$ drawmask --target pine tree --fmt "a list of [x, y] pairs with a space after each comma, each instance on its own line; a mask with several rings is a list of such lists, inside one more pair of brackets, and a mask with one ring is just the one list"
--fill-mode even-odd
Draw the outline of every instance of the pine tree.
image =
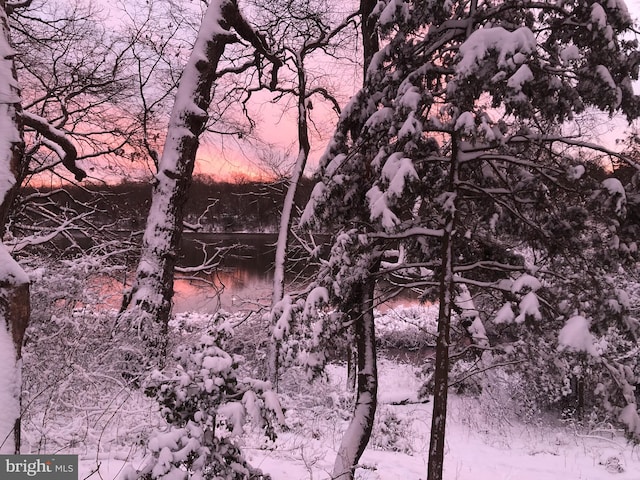
[[[630, 84], [638, 76], [638, 44], [624, 35], [632, 29], [632, 21], [623, 2], [565, 1], [561, 2], [461, 1], [442, 2], [393, 0], [380, 2], [373, 12], [386, 45], [372, 58], [364, 88], [353, 97], [321, 162], [320, 177], [306, 210], [305, 221], [339, 226], [321, 282], [342, 314], [334, 316], [338, 323], [324, 322], [325, 331], [340, 332], [352, 309], [348, 295], [383, 273], [373, 267], [385, 252], [406, 251], [388, 271], [423, 289], [425, 296], [440, 301], [433, 416], [428, 479], [442, 479], [451, 321], [458, 315], [472, 338], [482, 338], [483, 327], [478, 320], [464, 322], [460, 284], [473, 291], [490, 291], [514, 310], [508, 321], [541, 333], [544, 319], [553, 318], [570, 324], [573, 311], [559, 311], [556, 305], [545, 303], [541, 280], [552, 282], [553, 272], [542, 267], [557, 258], [575, 255], [593, 220], [577, 185], [588, 182], [580, 151], [595, 147], [584, 140], [563, 133], [578, 115], [591, 109], [622, 113], [630, 120], [638, 117], [640, 103]], [[619, 189], [610, 182], [601, 189], [618, 216], [624, 216]], [[624, 392], [626, 404], [620, 414], [631, 426], [638, 411], [634, 400]], [[630, 380], [612, 366], [608, 369], [624, 391]], [[568, 198], [576, 201], [575, 208], [567, 205]]]

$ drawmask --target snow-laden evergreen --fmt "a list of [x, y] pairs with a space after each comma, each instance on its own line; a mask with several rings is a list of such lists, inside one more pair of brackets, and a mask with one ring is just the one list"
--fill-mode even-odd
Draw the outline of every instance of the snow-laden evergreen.
[[175, 354], [178, 363], [173, 371], [154, 372], [147, 390], [154, 392], [169, 426], [168, 430], [155, 432], [149, 440], [149, 448], [152, 454], [150, 461], [138, 472], [131, 469], [124, 475], [123, 479], [201, 479], [256, 480], [269, 478], [246, 462], [237, 444], [238, 438], [243, 434], [245, 424], [249, 419], [271, 439], [275, 440], [275, 425], [284, 425], [284, 415], [270, 383], [239, 376], [239, 364], [243, 359], [226, 351], [234, 331], [224, 317], [218, 316], [206, 334], [192, 347], [181, 346]]
[[[353, 305], [347, 286], [362, 284], [373, 269], [366, 260], [404, 247], [406, 269], [395, 265], [387, 274], [422, 290], [424, 300], [438, 300], [441, 309], [436, 372], [436, 402], [432, 432], [432, 446], [429, 479], [441, 478], [447, 384], [448, 326], [456, 312], [452, 305], [460, 285], [466, 285], [484, 314], [483, 322], [499, 316], [497, 324], [482, 327], [502, 339], [512, 338], [518, 354], [539, 358], [541, 341], [558, 346], [558, 332], [569, 318], [602, 312], [603, 303], [594, 305], [586, 291], [615, 297], [614, 289], [603, 287], [602, 270], [619, 255], [603, 244], [611, 218], [624, 219], [624, 193], [613, 179], [598, 187], [596, 167], [582, 161], [584, 151], [597, 147], [585, 140], [561, 135], [562, 124], [581, 121], [579, 115], [589, 109], [623, 113], [630, 121], [639, 115], [640, 100], [631, 87], [638, 75], [637, 44], [628, 33], [634, 28], [624, 2], [568, 1], [559, 2], [417, 1], [379, 1], [373, 13], [386, 40], [383, 48], [373, 56], [364, 88], [352, 98], [323, 157], [318, 182], [303, 216], [304, 223], [334, 229], [332, 252], [317, 280], [329, 289], [331, 300], [343, 315], [328, 316], [322, 325], [330, 345], [338, 333], [345, 332]], [[614, 414], [638, 407], [625, 390], [633, 379], [613, 365], [617, 356], [613, 352], [599, 364], [598, 373], [616, 379], [617, 386], [602, 402]], [[632, 341], [638, 337], [621, 322], [615, 328]], [[566, 376], [578, 358], [565, 352]], [[594, 280], [591, 286], [568, 279], [586, 275]], [[598, 335], [606, 335], [608, 325], [591, 323]], [[544, 347], [545, 356], [557, 356], [557, 348]], [[581, 261], [572, 264], [564, 259], [577, 254]], [[631, 432], [637, 433], [633, 422], [623, 415]], [[606, 201], [592, 202], [598, 194]], [[557, 306], [567, 299], [564, 311]]]

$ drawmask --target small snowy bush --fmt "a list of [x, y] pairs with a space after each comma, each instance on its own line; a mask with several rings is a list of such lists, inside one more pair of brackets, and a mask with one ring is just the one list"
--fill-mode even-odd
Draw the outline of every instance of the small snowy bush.
[[394, 412], [386, 408], [378, 412], [375, 418], [371, 439], [372, 446], [377, 449], [387, 451], [401, 452], [412, 455], [413, 451], [411, 441], [414, 435], [411, 429], [411, 422], [406, 418], [402, 418]]
[[384, 313], [376, 312], [376, 324], [377, 340], [380, 347], [390, 349], [399, 348], [413, 350], [419, 349], [427, 343], [434, 343], [437, 330], [437, 305], [417, 305], [408, 307], [401, 306], [390, 310]]
[[62, 259], [31, 258], [22, 262], [32, 279], [31, 290], [32, 313], [23, 348], [23, 385], [22, 398], [23, 452], [30, 453], [61, 451], [74, 452], [116, 450], [125, 446], [127, 451], [146, 437], [158, 422], [157, 416], [150, 408], [151, 401], [125, 383], [124, 374], [128, 367], [123, 360], [120, 339], [112, 334], [116, 311], [110, 308], [116, 305], [114, 279], [121, 271], [108, 256], [85, 255], [81, 257]]
[[200, 340], [199, 344], [189, 347], [179, 347], [175, 355], [178, 364], [167, 372], [155, 372], [147, 392], [155, 395], [161, 407], [161, 413], [170, 425], [168, 431], [156, 433], [149, 441], [149, 448], [154, 456], [141, 472], [129, 472], [124, 478], [163, 479], [226, 479], [231, 480], [262, 479], [268, 477], [247, 463], [234, 439], [243, 433], [246, 421], [250, 419], [263, 430], [267, 437], [275, 439], [274, 423], [284, 423], [284, 416], [276, 396], [269, 383], [247, 378], [239, 378], [238, 369], [243, 357], [228, 354], [224, 348], [234, 332], [221, 316], [218, 321]]

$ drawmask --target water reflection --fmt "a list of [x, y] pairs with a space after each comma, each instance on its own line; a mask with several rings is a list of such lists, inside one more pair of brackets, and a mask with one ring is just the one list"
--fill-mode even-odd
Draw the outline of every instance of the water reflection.
[[256, 275], [247, 269], [226, 267], [211, 274], [187, 278], [180, 276], [174, 282], [174, 311], [177, 313], [189, 311], [195, 311], [205, 313], [213, 313], [221, 309], [232, 312], [243, 310], [257, 310], [269, 305], [272, 288], [272, 275]]
[[[211, 314], [221, 308], [230, 312], [249, 310], [257, 310], [268, 307], [271, 300], [273, 277], [273, 266], [277, 234], [225, 234], [187, 235], [183, 242], [181, 264], [187, 266], [195, 266], [222, 251], [220, 269], [210, 274], [187, 278], [180, 274], [175, 281], [174, 312], [197, 311]], [[288, 266], [292, 283], [291, 289], [299, 291], [305, 284], [305, 279], [312, 270], [306, 263]], [[417, 303], [417, 293], [404, 291], [399, 295], [378, 305], [379, 310], [384, 311], [402, 305], [412, 305]], [[377, 295], [378, 301], [386, 295], [380, 290]]]
[[212, 273], [193, 276], [178, 275], [174, 284], [174, 312], [195, 311], [211, 314], [219, 309], [233, 312], [244, 310], [256, 310], [269, 305], [272, 288], [275, 252], [276, 234], [262, 234], [249, 233], [245, 234], [185, 234], [182, 244], [181, 266], [195, 266], [211, 258], [219, 258], [220, 266]]
[[[209, 273], [186, 274], [178, 273], [174, 283], [174, 313], [188, 312], [214, 313], [221, 309], [231, 312], [266, 309], [270, 304], [273, 285], [273, 266], [277, 234], [251, 234], [186, 234], [182, 245], [179, 263], [183, 267], [193, 267], [210, 258], [219, 258], [220, 264], [217, 269]], [[383, 311], [401, 304], [408, 305], [416, 303], [416, 294], [404, 291], [401, 295], [377, 306]], [[300, 290], [305, 284], [305, 273], [311, 273], [301, 265], [291, 265], [290, 279], [296, 283], [288, 290]], [[96, 280], [101, 286], [101, 292], [123, 292], [123, 282], [107, 277], [102, 277]], [[109, 300], [109, 307], [119, 308], [121, 300], [120, 295]], [[382, 292], [378, 292], [378, 300], [384, 296]], [[133, 276], [129, 273], [126, 280], [130, 280]]]

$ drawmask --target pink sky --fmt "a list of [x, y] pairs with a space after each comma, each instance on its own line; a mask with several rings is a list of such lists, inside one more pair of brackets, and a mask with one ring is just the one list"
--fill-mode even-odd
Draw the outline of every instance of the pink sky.
[[[222, 139], [213, 136], [203, 138], [197, 157], [195, 174], [209, 174], [219, 180], [257, 179], [265, 176], [264, 170], [260, 172], [258, 154], [250, 146], [239, 144], [232, 139]], [[294, 159], [297, 152], [295, 99], [291, 98], [276, 106], [270, 103], [270, 95], [266, 93], [253, 95], [251, 107], [251, 115], [257, 122], [257, 135], [280, 151], [290, 150], [290, 156]], [[312, 151], [307, 169], [308, 175], [317, 168], [317, 163], [331, 135], [337, 119], [327, 104], [315, 97], [312, 118], [321, 131], [317, 132], [312, 129]], [[353, 81], [359, 72], [359, 67], [355, 65], [339, 64], [337, 68], [328, 61], [321, 61], [316, 65], [326, 84], [342, 85], [340, 103], [344, 105], [361, 80]], [[611, 148], [615, 148], [615, 139], [624, 136], [624, 122], [616, 122], [614, 128], [604, 113], [599, 131], [595, 133], [594, 140], [602, 143]], [[640, 18], [640, 0], [626, 0], [627, 5], [634, 19]], [[100, 172], [100, 167], [96, 165], [92, 174], [100, 178], [111, 178], [108, 171]]]

